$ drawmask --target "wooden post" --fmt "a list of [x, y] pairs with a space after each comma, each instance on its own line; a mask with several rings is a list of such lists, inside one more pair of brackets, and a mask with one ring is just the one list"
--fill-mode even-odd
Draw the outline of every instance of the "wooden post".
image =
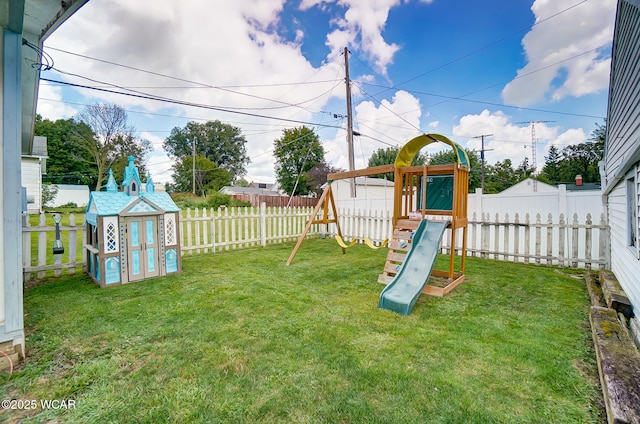
[[[335, 204], [331, 190], [331, 186], [330, 183], [321, 196], [312, 212], [302, 233], [298, 239], [297, 243], [289, 257], [286, 264], [289, 266], [295, 257], [311, 226], [314, 222], [317, 214], [322, 206], [329, 200], [331, 201], [333, 214], [338, 233], [341, 237], [341, 231], [339, 226], [337, 212], [335, 206]], [[327, 208], [325, 205], [324, 210], [325, 214], [322, 221], [324, 223], [330, 222], [327, 218], [326, 212]], [[347, 252], [342, 247], [343, 254]]]

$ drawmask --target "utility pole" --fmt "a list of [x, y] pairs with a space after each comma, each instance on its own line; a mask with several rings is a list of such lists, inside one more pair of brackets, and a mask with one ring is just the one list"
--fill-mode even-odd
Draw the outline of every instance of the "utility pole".
[[[348, 48], [344, 47], [345, 69], [346, 96], [347, 106], [347, 138], [349, 161], [349, 171], [353, 171], [355, 168], [354, 156], [353, 135], [352, 109], [351, 96], [351, 92], [349, 72], [348, 52]], [[356, 191], [355, 178], [350, 179], [350, 194], [352, 198], [356, 198]]]
[[[480, 149], [481, 155], [481, 186], [482, 192], [484, 195], [485, 189], [485, 160], [484, 151], [485, 153], [484, 141], [485, 137], [489, 137], [494, 135], [492, 134], [483, 134], [472, 138], [480, 138], [481, 140], [481, 151]], [[494, 150], [492, 149], [488, 149], [487, 151]]]
[[548, 123], [556, 121], [540, 120], [535, 121], [524, 121], [516, 122], [516, 124], [522, 124], [526, 123], [531, 125], [531, 146], [532, 154], [531, 152], [532, 160], [532, 166], [534, 170], [533, 173], [534, 178], [533, 179], [533, 191], [537, 193], [537, 180], [535, 177], [537, 169], [536, 157], [536, 153], [537, 147], [536, 148], [537, 140], [535, 133], [535, 123]]
[[195, 165], [196, 153], [196, 149], [195, 136], [192, 141], [192, 192], [195, 196], [196, 193], [195, 178]]

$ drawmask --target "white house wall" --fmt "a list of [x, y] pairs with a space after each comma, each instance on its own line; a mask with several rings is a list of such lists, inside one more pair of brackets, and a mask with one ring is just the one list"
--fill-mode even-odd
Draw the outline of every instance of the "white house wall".
[[614, 273], [636, 309], [640, 304], [640, 262], [637, 257], [635, 251], [629, 245], [627, 230], [627, 214], [626, 181], [623, 181], [615, 187], [609, 195], [608, 209], [611, 243], [611, 269]]
[[59, 207], [71, 203], [75, 203], [79, 207], [83, 207], [87, 206], [89, 199], [90, 191], [88, 186], [84, 185], [74, 186], [61, 184], [56, 186], [58, 187], [58, 191], [54, 200], [50, 203], [52, 207]]
[[27, 196], [27, 210], [31, 213], [38, 213], [41, 209], [41, 169], [40, 160], [37, 158], [22, 158], [22, 173], [21, 182], [22, 186], [26, 188]]
[[356, 197], [352, 199], [350, 189], [350, 181], [346, 179], [344, 180], [335, 180], [331, 185], [333, 194], [337, 208], [342, 210], [361, 211], [378, 211], [382, 213], [387, 210], [391, 217], [393, 213], [393, 196], [394, 190], [393, 183], [388, 183], [388, 186], [358, 184], [356, 187]]
[[627, 172], [623, 168], [630, 156], [636, 152], [640, 144], [640, 83], [640, 68], [638, 64], [640, 60], [640, 8], [637, 1], [619, 0], [614, 39], [607, 120], [607, 138], [605, 152], [606, 176], [607, 180], [611, 180], [617, 174]]

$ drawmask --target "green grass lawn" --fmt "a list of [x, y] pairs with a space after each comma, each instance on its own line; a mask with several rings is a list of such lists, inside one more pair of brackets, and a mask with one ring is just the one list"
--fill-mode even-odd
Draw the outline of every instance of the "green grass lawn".
[[[80, 275], [37, 286], [25, 293], [28, 359], [12, 376], [0, 375], [2, 398], [25, 399], [75, 399], [75, 410], [22, 411], [0, 416], [4, 421], [91, 423], [131, 422], [276, 423], [594, 423], [601, 419], [597, 373], [588, 322], [588, 297], [583, 280], [561, 270], [469, 258], [466, 282], [445, 298], [421, 296], [411, 316], [405, 317], [376, 307], [383, 286], [375, 282], [384, 264], [386, 248], [375, 251], [362, 246], [352, 247], [344, 257], [333, 240], [311, 240], [304, 243], [292, 266], [284, 266], [293, 246], [282, 245], [183, 258], [184, 273], [102, 290]], [[448, 258], [440, 258], [442, 268]]]

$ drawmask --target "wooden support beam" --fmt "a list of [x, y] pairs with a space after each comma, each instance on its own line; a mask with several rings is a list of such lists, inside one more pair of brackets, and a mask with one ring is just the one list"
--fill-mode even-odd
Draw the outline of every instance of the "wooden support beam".
[[377, 175], [381, 174], [390, 173], [394, 173], [394, 167], [393, 163], [388, 165], [384, 165], [373, 167], [365, 168], [357, 170], [341, 172], [337, 173], [332, 173], [327, 175], [327, 180], [332, 181], [363, 176]]

